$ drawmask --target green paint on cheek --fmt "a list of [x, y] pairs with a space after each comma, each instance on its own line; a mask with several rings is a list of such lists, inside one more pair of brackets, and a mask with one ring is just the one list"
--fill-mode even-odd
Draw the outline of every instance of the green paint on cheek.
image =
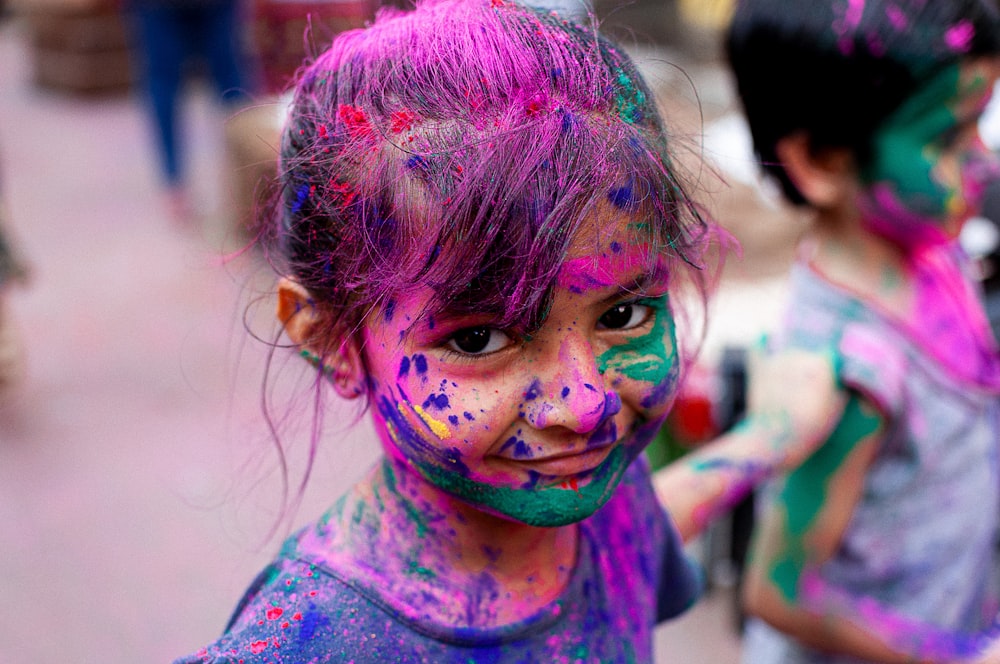
[[609, 369], [613, 369], [630, 379], [659, 384], [669, 378], [676, 359], [676, 344], [675, 325], [665, 297], [639, 303], [651, 307], [654, 313], [654, 322], [651, 330], [646, 334], [610, 348], [597, 358], [599, 371], [603, 374]]
[[933, 77], [886, 120], [873, 138], [871, 162], [863, 169], [862, 178], [868, 184], [889, 182], [902, 201], [911, 209], [923, 215], [937, 216], [947, 212], [951, 192], [934, 179], [933, 171], [940, 157], [942, 140], [957, 122], [952, 105], [956, 100], [961, 69], [955, 64]]
[[786, 519], [784, 537], [786, 545], [781, 558], [777, 560], [770, 571], [770, 577], [785, 599], [792, 602], [796, 599], [800, 580], [808, 558], [805, 546], [809, 533], [828, 498], [831, 481], [859, 441], [864, 439], [877, 431], [881, 422], [881, 417], [856, 395], [852, 395], [845, 408], [843, 416], [825, 444], [797, 469], [789, 475], [780, 495], [780, 502], [784, 506]]

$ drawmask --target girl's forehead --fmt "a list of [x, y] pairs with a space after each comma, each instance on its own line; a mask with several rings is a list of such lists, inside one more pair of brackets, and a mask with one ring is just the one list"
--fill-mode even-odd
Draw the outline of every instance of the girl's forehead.
[[618, 286], [630, 286], [635, 280], [666, 279], [665, 256], [656, 254], [651, 245], [650, 224], [635, 215], [626, 214], [612, 206], [600, 206], [584, 222], [571, 244], [559, 271], [557, 286], [577, 292], [587, 289], [601, 289]]

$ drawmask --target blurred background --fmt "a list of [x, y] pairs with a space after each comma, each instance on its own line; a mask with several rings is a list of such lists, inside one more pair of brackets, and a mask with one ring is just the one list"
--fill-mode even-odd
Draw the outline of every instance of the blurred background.
[[[275, 532], [283, 490], [268, 424], [260, 414], [261, 381], [276, 330], [267, 293], [274, 276], [262, 255], [245, 247], [254, 233], [251, 211], [260, 195], [259, 181], [272, 173], [286, 84], [305, 53], [321, 49], [338, 31], [365, 24], [377, 9], [371, 0], [239, 0], [126, 0], [0, 0], [0, 403], [0, 664], [167, 662], [217, 637], [241, 593], [291, 527], [313, 518], [367, 467], [377, 452], [369, 431], [348, 405], [328, 415], [326, 442], [300, 506]], [[718, 35], [728, 16], [728, 1], [598, 0], [594, 10], [606, 29], [630, 50], [657, 91], [702, 202], [744, 243], [743, 258], [728, 263], [692, 394], [672, 426], [681, 444], [691, 444], [721, 427], [734, 409], [726, 360], [771, 324], [779, 308], [792, 246], [805, 224], [779, 208], [757, 180], [727, 74], [719, 61]], [[657, 631], [658, 662], [733, 663], [739, 652], [738, 616], [733, 600], [739, 560], [731, 554], [734, 526], [726, 521], [694, 546], [713, 579], [709, 595], [691, 613]], [[308, 389], [307, 365], [278, 348], [273, 365], [278, 403]], [[232, 53], [183, 58], [194, 34], [207, 34], [212, 44], [231, 37]], [[306, 434], [290, 433], [292, 480], [302, 466]], [[174, 107], [173, 166], [164, 159], [163, 121]], [[163, 43], [171, 24], [181, 26], [179, 43]], [[178, 19], [160, 15], [169, 7], [186, 12]], [[199, 24], [205, 4], [216, 13]]]

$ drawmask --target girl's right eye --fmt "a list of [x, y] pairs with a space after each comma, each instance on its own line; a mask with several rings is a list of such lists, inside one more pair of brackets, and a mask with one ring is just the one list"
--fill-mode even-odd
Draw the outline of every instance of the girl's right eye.
[[448, 339], [446, 346], [453, 351], [467, 355], [484, 355], [501, 350], [512, 343], [512, 339], [505, 333], [497, 329], [484, 326], [460, 329]]

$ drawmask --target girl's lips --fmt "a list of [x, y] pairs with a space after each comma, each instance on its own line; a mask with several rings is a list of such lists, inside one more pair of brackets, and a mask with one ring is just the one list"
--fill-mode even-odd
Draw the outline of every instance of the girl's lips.
[[595, 469], [605, 460], [614, 448], [614, 443], [602, 446], [590, 448], [575, 452], [560, 453], [540, 458], [513, 459], [504, 457], [500, 457], [504, 463], [516, 466], [520, 469], [554, 477], [565, 477], [583, 474]]

